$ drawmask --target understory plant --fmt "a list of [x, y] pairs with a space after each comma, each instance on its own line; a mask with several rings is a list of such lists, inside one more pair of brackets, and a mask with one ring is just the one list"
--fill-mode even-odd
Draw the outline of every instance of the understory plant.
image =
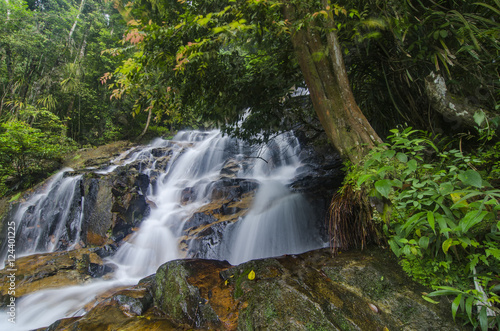
[[365, 162], [352, 166], [345, 182], [358, 190], [365, 190], [374, 209], [374, 219], [382, 224], [391, 249], [400, 260], [403, 267], [415, 280], [432, 287], [434, 291], [423, 297], [428, 301], [438, 303], [430, 297], [445, 295], [452, 296], [452, 312], [454, 319], [458, 313], [475, 328], [479, 327], [483, 330], [500, 326], [500, 224], [499, 220], [500, 204], [500, 190], [492, 185], [499, 173], [491, 170], [499, 160], [492, 160], [492, 155], [498, 155], [500, 144], [488, 147], [484, 144], [474, 152], [462, 152], [461, 142], [456, 142], [457, 148], [452, 147], [454, 142], [439, 141], [426, 132], [406, 128], [392, 130], [387, 142], [369, 152]]

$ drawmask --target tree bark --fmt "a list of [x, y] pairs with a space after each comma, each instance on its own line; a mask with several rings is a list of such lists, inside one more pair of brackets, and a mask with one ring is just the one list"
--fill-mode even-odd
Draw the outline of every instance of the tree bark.
[[70, 30], [68, 38], [68, 43], [70, 43], [72, 38], [72, 36], [76, 28], [80, 14], [81, 14], [83, 7], [85, 3], [85, 0], [82, 0], [80, 4], [79, 10], [71, 29]]
[[152, 107], [148, 107], [149, 109], [147, 120], [146, 124], [142, 132], [137, 138], [137, 140], [140, 140], [146, 133], [149, 127], [152, 114]]
[[[495, 117], [492, 113], [476, 104], [470, 99], [451, 94], [447, 88], [444, 79], [441, 75], [431, 72], [425, 79], [426, 92], [433, 109], [442, 115], [449, 125], [454, 129], [464, 126], [471, 128], [477, 127], [474, 117], [475, 113], [479, 112], [483, 112], [487, 120], [489, 120]], [[481, 127], [486, 127], [486, 121], [485, 121]]]
[[[333, 17], [330, 12], [326, 26], [321, 27], [326, 29], [326, 43], [322, 40], [320, 32], [314, 20], [309, 22], [307, 26], [292, 32], [292, 40], [295, 52], [312, 100], [314, 108], [325, 131], [334, 146], [338, 150], [342, 157], [354, 163], [358, 163], [368, 151], [374, 147], [381, 140], [357, 105], [349, 83], [340, 45], [334, 27]], [[291, 3], [284, 6], [285, 18], [293, 23], [300, 19]]]

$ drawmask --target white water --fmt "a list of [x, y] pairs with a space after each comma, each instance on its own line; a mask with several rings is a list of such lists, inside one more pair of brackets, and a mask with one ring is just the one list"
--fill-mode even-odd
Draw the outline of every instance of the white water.
[[302, 195], [295, 193], [290, 193], [283, 184], [277, 181], [270, 180], [261, 184], [252, 207], [248, 215], [242, 220], [236, 224], [234, 232], [231, 237], [231, 243], [228, 261], [232, 264], [239, 264], [254, 259], [287, 254], [295, 254], [322, 247], [322, 243], [319, 239], [319, 232], [315, 230], [314, 218], [310, 216], [314, 214], [309, 205]]
[[[48, 325], [58, 319], [75, 314], [82, 314], [81, 308], [98, 294], [117, 285], [136, 284], [138, 280], [155, 272], [161, 264], [180, 257], [178, 250], [178, 241], [184, 222], [202, 205], [209, 202], [208, 191], [210, 184], [217, 180], [225, 161], [229, 158], [239, 159], [248, 158], [250, 165], [239, 172], [238, 177], [258, 180], [261, 184], [249, 214], [235, 226], [227, 230], [224, 247], [229, 247], [228, 251], [221, 252], [219, 258], [226, 259], [235, 264], [256, 258], [298, 253], [323, 246], [313, 222], [309, 205], [300, 194], [290, 192], [286, 187], [297, 173], [297, 168], [301, 165], [297, 157], [300, 147], [295, 137], [282, 135], [251, 155], [242, 155], [243, 151], [249, 149], [239, 141], [222, 136], [218, 131], [204, 132], [193, 131], [179, 133], [174, 139], [175, 143], [159, 139], [147, 147], [130, 153], [125, 160], [123, 156], [116, 161], [121, 165], [140, 160], [142, 173], [161, 172], [154, 187], [148, 189], [148, 199], [155, 201], [156, 206], [131, 239], [122, 245], [117, 252], [108, 262], [117, 266], [113, 281], [97, 281], [92, 284], [37, 292], [17, 301], [17, 322], [14, 329], [5, 319], [0, 319], [0, 330], [24, 330]], [[157, 169], [152, 149], [170, 146], [170, 159], [165, 169]], [[181, 206], [180, 200], [183, 189], [196, 187], [196, 200]], [[97, 172], [104, 175], [120, 165], [116, 164]]]
[[[79, 230], [76, 229], [81, 214], [79, 210], [81, 203], [75, 208], [70, 207], [75, 203], [74, 198], [78, 184], [82, 176], [65, 177], [66, 173], [73, 170], [69, 168], [65, 168], [53, 177], [48, 183], [46, 188], [40, 193], [35, 194], [26, 201], [21, 203], [17, 211], [12, 219], [16, 224], [16, 256], [18, 257], [41, 252], [52, 252], [59, 248], [58, 244], [62, 244], [61, 240], [63, 236], [68, 246], [75, 244], [79, 238]], [[3, 267], [4, 260], [6, 256], [6, 248], [5, 244], [0, 255], [1, 267]], [[69, 231], [65, 226], [69, 224]]]

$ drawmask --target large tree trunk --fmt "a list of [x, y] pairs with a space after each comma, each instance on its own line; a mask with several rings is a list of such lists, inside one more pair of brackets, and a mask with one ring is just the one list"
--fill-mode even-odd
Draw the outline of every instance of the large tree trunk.
[[[292, 42], [313, 103], [314, 108], [325, 131], [331, 141], [342, 157], [354, 163], [358, 163], [362, 158], [375, 144], [381, 140], [357, 105], [350, 87], [340, 45], [335, 31], [333, 17], [330, 12], [327, 24], [322, 27], [327, 29], [326, 42], [322, 38], [314, 20], [298, 30], [292, 32]], [[291, 3], [284, 7], [285, 18], [292, 22], [300, 19]]]

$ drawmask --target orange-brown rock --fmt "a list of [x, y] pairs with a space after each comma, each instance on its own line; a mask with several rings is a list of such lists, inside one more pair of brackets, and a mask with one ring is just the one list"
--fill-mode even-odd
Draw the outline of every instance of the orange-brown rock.
[[452, 321], [449, 304], [434, 305], [422, 299], [422, 292], [428, 290], [409, 280], [390, 253], [378, 248], [363, 252], [353, 251], [334, 256], [328, 248], [302, 254], [250, 261], [234, 267], [223, 261], [187, 259], [171, 261], [161, 266], [155, 275], [142, 280], [137, 286], [119, 290], [94, 307], [84, 317], [64, 319], [51, 325], [47, 330], [262, 330], [445, 330], [463, 330]]
[[[15, 272], [16, 280], [15, 297], [19, 297], [39, 290], [81, 284], [92, 278], [92, 267], [103, 266], [103, 262], [99, 256], [87, 248], [64, 252], [59, 252], [39, 254], [18, 258], [15, 263]], [[7, 277], [10, 273], [7, 268], [0, 270], [0, 295], [1, 301], [8, 297], [8, 286], [9, 280]]]

